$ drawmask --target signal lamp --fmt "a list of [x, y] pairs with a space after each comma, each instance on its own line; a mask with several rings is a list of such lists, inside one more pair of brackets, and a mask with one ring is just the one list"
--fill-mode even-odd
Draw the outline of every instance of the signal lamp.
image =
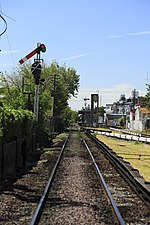
[[46, 52], [46, 46], [43, 44], [40, 45], [40, 46], [36, 48], [36, 52], [39, 54], [41, 50], [43, 53]]
[[41, 68], [41, 64], [37, 61], [36, 61], [32, 64], [31, 71], [34, 76], [36, 86], [37, 85], [39, 85], [40, 80]]
[[46, 46], [43, 44], [41, 44], [40, 47], [42, 52], [46, 52]]

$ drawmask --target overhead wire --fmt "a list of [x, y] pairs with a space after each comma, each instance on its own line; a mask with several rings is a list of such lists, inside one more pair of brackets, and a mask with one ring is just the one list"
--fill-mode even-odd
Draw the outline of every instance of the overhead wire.
[[6, 33], [8, 43], [9, 49], [11, 56], [13, 64], [14, 68], [15, 66], [15, 64], [13, 54], [11, 48], [10, 43], [7, 32]]
[[0, 37], [6, 32], [7, 28], [7, 22], [1, 14], [0, 13], [0, 18], [4, 21], [5, 25], [5, 29], [4, 30], [0, 35]]
[[7, 28], [7, 22], [1, 14], [2, 14], [2, 7], [0, 2], [0, 17], [4, 22], [5, 23], [5, 27], [4, 31], [0, 34], [0, 37], [6, 32]]
[[0, 1], [0, 16], [1, 14], [10, 19], [14, 21], [16, 21], [14, 19], [7, 15], [2, 12], [2, 6]]
[[17, 21], [15, 20], [11, 17], [9, 17], [9, 16], [5, 14], [0, 10], [0, 14], [1, 14], [10, 19], [14, 21], [15, 22]]
[[10, 45], [10, 43], [7, 32], [5, 31], [7, 31], [7, 22], [3, 16], [2, 15], [2, 14], [8, 18], [14, 21], [15, 21], [15, 20], [8, 16], [3, 13], [2, 11], [1, 2], [0, 5], [0, 18], [4, 21], [5, 25], [5, 27], [4, 31], [0, 34], [0, 39], [2, 35], [6, 32], [6, 35], [9, 48], [9, 50], [11, 54], [12, 61], [15, 68], [15, 66], [14, 59], [12, 51]]

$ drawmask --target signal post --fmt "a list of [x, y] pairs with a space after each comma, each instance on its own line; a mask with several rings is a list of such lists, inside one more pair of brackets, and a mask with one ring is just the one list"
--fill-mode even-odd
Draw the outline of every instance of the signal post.
[[39, 97], [39, 92], [40, 76], [42, 67], [41, 64], [42, 59], [40, 57], [40, 53], [43, 52], [43, 53], [46, 52], [46, 46], [44, 44], [38, 43], [37, 46], [37, 48], [32, 51], [19, 61], [20, 64], [22, 64], [36, 54], [37, 54], [36, 60], [35, 58], [33, 65], [32, 63], [31, 71], [34, 77], [35, 81], [35, 89], [34, 104], [34, 108], [35, 120], [38, 121], [38, 113]]

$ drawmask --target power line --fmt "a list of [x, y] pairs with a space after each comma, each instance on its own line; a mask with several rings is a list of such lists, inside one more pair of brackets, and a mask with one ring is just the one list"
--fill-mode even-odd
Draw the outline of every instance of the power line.
[[11, 55], [12, 61], [15, 68], [15, 64], [13, 54], [11, 49], [10, 42], [8, 36], [8, 34], [6, 33], [8, 44]]
[[0, 37], [6, 32], [7, 28], [7, 23], [3, 16], [1, 14], [0, 17], [4, 22], [5, 24], [5, 29], [4, 30], [0, 35]]
[[2, 7], [0, 2], [0, 17], [4, 22], [5, 23], [5, 27], [4, 31], [0, 34], [0, 37], [6, 32], [7, 28], [7, 22], [1, 14], [2, 14]]
[[15, 20], [2, 12], [2, 5], [0, 1], [0, 16], [1, 14], [10, 19], [14, 21], [15, 21]]
[[[7, 30], [7, 21], [5, 19], [1, 14], [2, 14], [8, 18], [14, 21], [16, 21], [2, 12], [2, 6], [0, 2], [0, 17], [4, 22], [5, 23], [5, 27], [4, 31], [0, 34], [0, 38]], [[13, 54], [10, 46], [10, 43], [7, 32], [6, 35], [9, 48], [10, 51], [13, 64], [15, 66]]]
[[1, 14], [15, 22], [17, 21], [15, 20], [11, 17], [5, 14], [0, 10], [0, 14]]

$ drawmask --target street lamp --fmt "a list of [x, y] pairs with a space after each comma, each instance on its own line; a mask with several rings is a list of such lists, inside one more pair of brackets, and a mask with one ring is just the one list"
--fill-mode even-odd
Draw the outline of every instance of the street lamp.
[[53, 84], [53, 116], [56, 116], [56, 78], [58, 75], [58, 77], [63, 75], [59, 74], [53, 74], [54, 79]]
[[88, 123], [87, 122], [87, 118], [86, 109], [87, 102], [86, 101], [91, 99], [85, 97], [83, 100], [84, 100], [85, 104], [84, 119], [84, 124]]

